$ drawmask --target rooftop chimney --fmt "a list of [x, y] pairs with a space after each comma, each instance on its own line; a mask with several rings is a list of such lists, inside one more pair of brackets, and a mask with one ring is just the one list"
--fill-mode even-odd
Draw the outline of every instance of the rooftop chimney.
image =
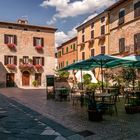
[[24, 19], [19, 19], [18, 18], [17, 23], [22, 24], [28, 24], [28, 20]]

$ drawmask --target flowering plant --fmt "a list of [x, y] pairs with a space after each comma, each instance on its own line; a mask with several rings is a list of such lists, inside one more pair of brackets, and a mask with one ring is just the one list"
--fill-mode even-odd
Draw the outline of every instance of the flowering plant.
[[29, 70], [33, 69], [33, 65], [31, 64], [20, 64], [19, 68], [22, 69], [29, 69]]
[[15, 64], [8, 64], [6, 65], [8, 69], [15, 70], [16, 66]]
[[35, 46], [36, 50], [42, 50], [43, 48], [43, 46], [37, 45], [39, 46]]
[[42, 69], [42, 65], [38, 64], [36, 64], [35, 67], [37, 70], [41, 70]]
[[16, 45], [13, 43], [8, 43], [7, 46], [12, 49], [15, 49]]

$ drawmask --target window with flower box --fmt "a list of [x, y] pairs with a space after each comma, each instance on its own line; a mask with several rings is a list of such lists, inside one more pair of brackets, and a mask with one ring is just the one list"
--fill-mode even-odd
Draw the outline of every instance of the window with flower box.
[[13, 64], [17, 65], [17, 56], [9, 56], [5, 55], [4, 58], [4, 63], [5, 65], [9, 64]]
[[14, 35], [5, 34], [4, 37], [4, 43], [7, 44], [8, 47], [13, 48], [17, 45], [17, 37], [18, 36]]
[[33, 65], [38, 65], [36, 64], [44, 66], [44, 57], [33, 57]]
[[8, 69], [15, 70], [17, 63], [17, 56], [4, 56], [4, 65], [7, 66]]
[[34, 37], [33, 38], [33, 46], [37, 49], [42, 49], [44, 46], [44, 38]]
[[29, 62], [29, 57], [27, 56], [23, 56], [23, 64], [28, 64]]

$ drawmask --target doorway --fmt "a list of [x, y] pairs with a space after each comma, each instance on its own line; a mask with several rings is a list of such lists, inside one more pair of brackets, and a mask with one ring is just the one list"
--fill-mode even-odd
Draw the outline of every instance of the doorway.
[[6, 87], [14, 87], [15, 86], [14, 77], [14, 73], [7, 73], [6, 76]]
[[30, 84], [30, 73], [28, 71], [24, 71], [22, 74], [22, 85], [25, 86], [29, 86]]

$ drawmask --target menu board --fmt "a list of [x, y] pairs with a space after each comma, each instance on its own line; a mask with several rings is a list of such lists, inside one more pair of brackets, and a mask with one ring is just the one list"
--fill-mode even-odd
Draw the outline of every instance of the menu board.
[[46, 75], [46, 85], [49, 86], [54, 86], [54, 75]]

